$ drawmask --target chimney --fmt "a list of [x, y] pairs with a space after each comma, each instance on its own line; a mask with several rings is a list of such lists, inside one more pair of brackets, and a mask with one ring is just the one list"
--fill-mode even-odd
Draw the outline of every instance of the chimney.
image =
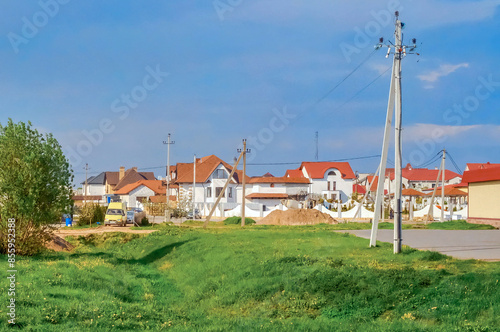
[[136, 167], [132, 167], [132, 171], [133, 169], [136, 173], [138, 169], [137, 167]]
[[125, 172], [125, 167], [121, 166], [119, 172], [119, 181], [122, 180], [123, 176], [124, 178]]

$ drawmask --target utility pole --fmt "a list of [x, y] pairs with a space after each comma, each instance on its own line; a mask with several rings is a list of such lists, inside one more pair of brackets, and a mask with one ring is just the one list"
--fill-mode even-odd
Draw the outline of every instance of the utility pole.
[[319, 133], [317, 130], [315, 133], [315, 146], [316, 144], [315, 149], [316, 147], [315, 156], [315, 160], [318, 161], [319, 159]]
[[246, 154], [251, 152], [251, 150], [246, 148], [246, 144], [247, 140], [243, 138], [243, 149], [237, 149], [237, 152], [243, 154], [243, 165], [242, 186], [242, 195], [241, 216], [241, 227], [245, 227], [245, 205], [246, 185]]
[[170, 216], [169, 193], [170, 173], [170, 146], [175, 143], [175, 141], [171, 141], [171, 135], [169, 132], [168, 135], [167, 141], [162, 141], [164, 142], [162, 143], [167, 145], [167, 166], [166, 187], [166, 203], [165, 218], [166, 222], [170, 222]]
[[194, 220], [196, 219], [195, 204], [195, 196], [196, 176], [196, 154], [194, 154], [193, 171], [193, 181], [192, 200], [193, 221]]
[[441, 197], [441, 222], [444, 222], [444, 214], [445, 208], [444, 203], [445, 175], [445, 165], [446, 155], [446, 151], [447, 150], [443, 149], [443, 155], [441, 168], [442, 170]]
[[89, 169], [88, 164], [87, 162], [84, 168], [85, 170], [85, 181], [84, 198], [84, 204], [86, 204], [86, 200], [88, 187], [88, 171]]
[[[384, 190], [384, 182], [380, 181], [385, 174], [386, 170], [387, 158], [390, 138], [389, 137], [394, 110], [395, 109], [395, 191], [394, 228], [394, 253], [401, 253], [402, 237], [402, 216], [401, 212], [402, 192], [402, 142], [401, 138], [402, 122], [401, 62], [402, 58], [407, 54], [406, 48], [410, 47], [409, 54], [415, 50], [416, 46], [416, 39], [412, 39], [413, 45], [407, 46], [403, 44], [402, 27], [405, 25], [399, 19], [399, 12], [395, 11], [395, 43], [385, 44], [388, 49], [386, 56], [387, 59], [392, 52], [394, 55], [386, 120], [383, 144], [381, 156], [379, 182], [377, 188], [375, 212], [370, 241], [370, 246], [375, 246], [377, 237], [379, 217], [382, 206]], [[380, 37], [380, 43], [376, 45], [376, 49], [380, 49], [383, 45], [384, 40]]]
[[437, 189], [439, 182], [439, 178], [443, 175], [441, 175], [444, 170], [443, 165], [444, 167], [444, 163], [443, 161], [445, 157], [444, 154], [445, 149], [444, 151], [443, 149], [443, 155], [441, 163], [436, 180], [434, 185], [434, 189], [433, 192], [429, 206], [429, 209], [426, 221], [434, 220], [434, 212], [433, 214], [434, 200], [436, 195]]

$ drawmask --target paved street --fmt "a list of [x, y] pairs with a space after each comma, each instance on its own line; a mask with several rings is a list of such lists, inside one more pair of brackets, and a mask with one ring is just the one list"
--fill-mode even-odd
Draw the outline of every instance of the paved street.
[[[416, 249], [437, 251], [450, 256], [461, 259], [478, 259], [490, 261], [500, 261], [500, 230], [403, 230], [403, 244]], [[388, 242], [393, 243], [393, 230], [378, 230], [378, 241]], [[369, 239], [371, 230], [351, 230], [349, 231], [342, 231], [361, 237]]]

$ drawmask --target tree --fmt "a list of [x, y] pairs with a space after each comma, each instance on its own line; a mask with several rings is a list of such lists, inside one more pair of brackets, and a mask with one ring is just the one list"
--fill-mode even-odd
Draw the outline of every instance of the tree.
[[46, 241], [50, 239], [52, 232], [50, 225], [60, 220], [63, 213], [69, 213], [72, 203], [71, 197], [72, 193], [71, 184], [73, 180], [72, 170], [57, 140], [50, 134], [43, 135], [33, 128], [31, 123], [26, 124], [22, 122], [15, 124], [10, 118], [6, 126], [0, 125], [0, 253], [7, 253], [7, 247], [8, 219], [15, 218], [15, 248], [17, 254], [31, 255], [41, 250]]

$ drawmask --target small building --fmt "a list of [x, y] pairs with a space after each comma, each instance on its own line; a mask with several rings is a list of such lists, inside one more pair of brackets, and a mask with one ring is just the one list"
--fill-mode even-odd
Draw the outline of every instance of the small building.
[[128, 208], [144, 208], [143, 204], [151, 200], [150, 198], [156, 196], [162, 196], [166, 197], [166, 186], [165, 181], [157, 180], [141, 180], [136, 182], [129, 184], [116, 191], [115, 190], [115, 195], [120, 196], [121, 201], [127, 203]]
[[254, 203], [262, 204], [265, 210], [270, 207], [274, 207], [290, 199], [298, 201], [304, 200], [308, 192], [310, 183], [309, 179], [302, 177], [275, 177], [268, 173], [261, 177], [252, 177], [249, 181], [249, 188], [252, 192], [246, 195], [246, 199]]
[[480, 168], [464, 172], [463, 183], [468, 183], [468, 221], [472, 223], [489, 224], [500, 228], [500, 167], [488, 167], [486, 168]]

